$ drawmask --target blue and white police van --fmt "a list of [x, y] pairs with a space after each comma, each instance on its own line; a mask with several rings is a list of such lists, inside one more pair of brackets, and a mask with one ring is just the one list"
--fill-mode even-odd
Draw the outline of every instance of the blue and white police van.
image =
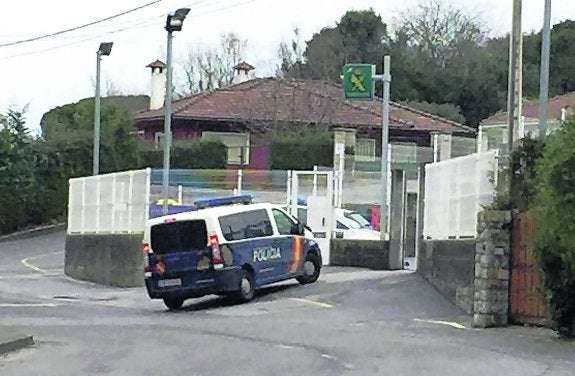
[[148, 294], [152, 299], [162, 299], [169, 309], [180, 309], [186, 299], [213, 294], [234, 296], [243, 303], [252, 299], [256, 289], [265, 285], [293, 278], [303, 284], [313, 283], [319, 278], [322, 261], [320, 249], [305, 226], [276, 205], [268, 203], [251, 203], [251, 196], [237, 196], [212, 200], [196, 201], [190, 211], [149, 219], [147, 223], [142, 248], [145, 258], [145, 283]]

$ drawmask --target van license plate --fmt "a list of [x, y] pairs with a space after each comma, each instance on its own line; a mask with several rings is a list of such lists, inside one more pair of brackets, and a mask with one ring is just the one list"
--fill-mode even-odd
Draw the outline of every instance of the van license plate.
[[176, 279], [169, 279], [159, 280], [158, 283], [158, 287], [162, 287], [181, 286], [182, 283], [180, 278]]

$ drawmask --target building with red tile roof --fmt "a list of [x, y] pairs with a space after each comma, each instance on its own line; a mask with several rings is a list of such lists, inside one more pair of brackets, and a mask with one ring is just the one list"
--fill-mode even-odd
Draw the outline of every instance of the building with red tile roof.
[[[311, 80], [292, 80], [276, 78], [256, 78], [230, 87], [206, 92], [181, 99], [173, 102], [173, 136], [175, 140], [191, 138], [218, 137], [230, 147], [246, 147], [256, 154], [252, 159], [247, 155], [237, 158], [228, 158], [231, 164], [246, 160], [251, 168], [267, 168], [267, 151], [271, 132], [308, 127], [320, 131], [332, 131], [337, 128], [352, 129], [358, 140], [372, 140], [375, 154], [380, 155], [381, 145], [382, 109], [380, 100], [364, 101], [350, 101], [345, 99], [342, 86], [328, 82]], [[475, 137], [475, 129], [458, 123], [395, 103], [390, 103], [390, 128], [389, 135], [391, 143], [408, 143], [429, 147], [433, 133], [442, 133], [471, 138]], [[164, 108], [142, 112], [136, 115], [136, 124], [143, 138], [156, 141], [163, 130]]]

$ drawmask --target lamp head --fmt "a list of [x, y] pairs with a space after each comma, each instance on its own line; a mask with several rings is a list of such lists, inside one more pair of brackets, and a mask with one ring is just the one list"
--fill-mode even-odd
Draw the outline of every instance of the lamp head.
[[189, 8], [180, 8], [171, 15], [168, 15], [167, 17], [165, 29], [169, 32], [178, 31], [182, 30], [183, 23], [186, 17], [190, 10]]
[[113, 44], [112, 42], [104, 42], [106, 43], [101, 43], [99, 47], [98, 52], [101, 56], [108, 56], [110, 55]]

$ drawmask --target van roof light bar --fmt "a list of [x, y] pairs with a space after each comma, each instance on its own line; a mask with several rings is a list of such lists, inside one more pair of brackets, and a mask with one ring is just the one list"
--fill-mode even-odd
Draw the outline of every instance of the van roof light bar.
[[198, 200], [194, 202], [194, 206], [198, 209], [206, 209], [204, 208], [223, 206], [238, 204], [249, 204], [253, 203], [253, 196], [249, 195], [241, 195], [237, 196], [233, 196], [217, 198], [212, 199]]

